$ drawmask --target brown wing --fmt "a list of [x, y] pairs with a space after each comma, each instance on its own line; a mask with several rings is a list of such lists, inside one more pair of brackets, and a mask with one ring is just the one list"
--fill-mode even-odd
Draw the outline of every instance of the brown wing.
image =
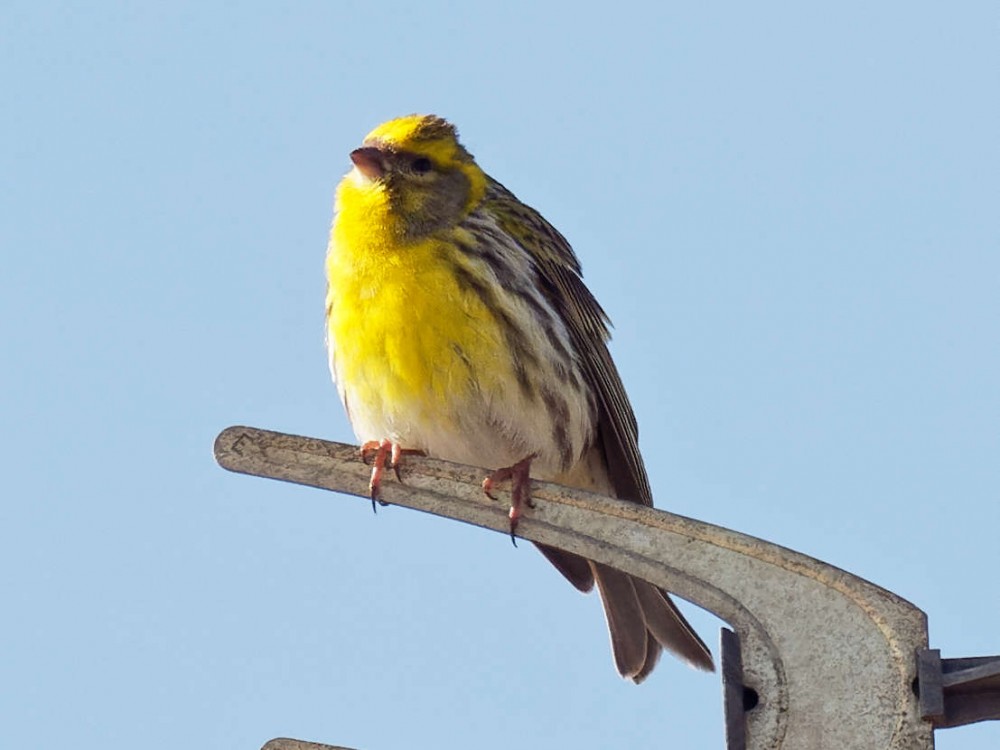
[[[607, 347], [610, 320], [582, 280], [580, 262], [564, 237], [533, 209], [521, 203], [501, 185], [492, 180], [487, 199], [500, 225], [530, 253], [539, 282], [548, 300], [563, 319], [595, 397], [598, 425], [593, 450], [602, 450], [607, 477], [616, 498], [653, 506], [651, 489], [638, 446], [638, 426], [624, 387]], [[596, 581], [602, 597], [618, 673], [638, 683], [645, 679], [655, 666], [663, 646], [693, 666], [709, 670], [714, 669], [710, 651], [663, 590], [615, 570], [564, 551], [539, 545], [539, 549], [576, 588], [588, 592]]]
[[616, 497], [652, 506], [652, 493], [638, 446], [638, 426], [619, 374], [607, 348], [610, 322], [606, 314], [582, 280], [580, 263], [566, 239], [537, 212], [519, 201], [501, 185], [493, 180], [487, 199], [495, 204], [494, 211], [502, 228], [517, 239], [530, 252], [540, 284], [549, 302], [565, 322], [588, 381], [594, 393], [598, 411], [598, 443], [603, 446], [610, 481]]

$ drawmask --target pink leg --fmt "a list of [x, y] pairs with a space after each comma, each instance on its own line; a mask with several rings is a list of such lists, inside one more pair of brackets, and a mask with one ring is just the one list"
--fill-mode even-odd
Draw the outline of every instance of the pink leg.
[[398, 481], [402, 482], [399, 470], [401, 457], [405, 455], [424, 455], [423, 451], [412, 449], [403, 449], [399, 444], [386, 439], [379, 441], [369, 441], [363, 444], [360, 449], [362, 460], [367, 461], [368, 454], [374, 452], [372, 470], [369, 485], [369, 491], [372, 502], [373, 511], [376, 511], [376, 502], [384, 506], [385, 502], [379, 499], [379, 492], [382, 478], [388, 459], [388, 466], [393, 469]]
[[379, 491], [387, 457], [391, 457], [393, 445], [387, 438], [380, 441], [369, 441], [363, 444], [360, 449], [362, 460], [366, 461], [369, 453], [374, 452], [372, 468], [369, 485], [369, 492], [372, 503], [373, 512], [376, 512], [376, 501], [385, 506], [383, 501], [379, 500]]
[[495, 485], [499, 482], [511, 480], [511, 507], [509, 512], [510, 526], [510, 531], [512, 542], [516, 547], [515, 531], [523, 512], [523, 507], [534, 507], [531, 497], [530, 466], [536, 454], [532, 454], [511, 466], [500, 468], [490, 474], [483, 480], [482, 487], [485, 494], [492, 499], [496, 499], [492, 493]]

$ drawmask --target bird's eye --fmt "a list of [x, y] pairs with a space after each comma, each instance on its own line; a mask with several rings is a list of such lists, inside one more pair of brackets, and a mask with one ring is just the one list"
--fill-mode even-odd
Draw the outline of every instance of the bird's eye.
[[432, 167], [432, 163], [430, 159], [426, 157], [416, 157], [411, 164], [413, 171], [419, 174], [424, 174], [430, 171]]

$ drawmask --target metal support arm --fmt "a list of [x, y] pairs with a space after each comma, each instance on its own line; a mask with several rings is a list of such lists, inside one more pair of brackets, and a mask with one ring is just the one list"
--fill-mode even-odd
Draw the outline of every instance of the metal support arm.
[[[814, 558], [737, 532], [661, 511], [543, 482], [533, 482], [535, 507], [523, 517], [517, 533], [524, 538], [577, 553], [650, 581], [716, 614], [732, 626], [739, 639], [722, 654], [728, 689], [739, 696], [726, 702], [730, 748], [804, 750], [928, 750], [933, 747], [933, 725], [923, 717], [917, 693], [918, 653], [928, 647], [925, 613], [896, 595]], [[367, 497], [370, 468], [359, 460], [357, 447], [244, 427], [230, 427], [217, 436], [215, 458], [226, 469]], [[408, 457], [401, 470], [403, 483], [383, 481], [382, 496], [385, 501], [508, 533], [507, 507], [484, 496], [481, 487], [484, 470], [426, 458]]]

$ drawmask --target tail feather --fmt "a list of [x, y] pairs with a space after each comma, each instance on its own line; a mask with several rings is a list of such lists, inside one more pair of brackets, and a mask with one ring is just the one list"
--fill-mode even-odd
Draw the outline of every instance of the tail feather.
[[589, 561], [575, 554], [537, 543], [536, 546], [549, 561], [573, 586], [583, 593], [587, 593], [592, 590], [594, 583], [594, 577]]
[[619, 673], [624, 677], [633, 679], [643, 671], [647, 663], [647, 630], [644, 615], [632, 578], [622, 572], [598, 563], [590, 562], [594, 577], [601, 595], [609, 630], [614, 660]]
[[596, 581], [602, 599], [616, 666], [622, 676], [638, 684], [653, 670], [664, 648], [696, 669], [714, 671], [714, 665], [710, 650], [687, 621], [666, 592], [643, 580], [632, 577], [608, 566], [590, 561], [575, 554], [543, 545], [536, 545], [545, 556], [574, 587], [585, 593], [590, 591]]
[[675, 604], [666, 593], [646, 581], [635, 579], [635, 587], [649, 631], [662, 646], [693, 667], [707, 671], [714, 671], [714, 665], [711, 652], [680, 612]]
[[[591, 590], [595, 582], [601, 594], [616, 666], [622, 676], [639, 684], [652, 670], [664, 648], [696, 668], [712, 672], [714, 665], [710, 651], [665, 592], [650, 583], [571, 553], [538, 544], [541, 553], [579, 590], [585, 592]], [[602, 439], [571, 470], [551, 479], [569, 486], [614, 496], [632, 498], [644, 505], [652, 505], [644, 474], [635, 471], [635, 481], [629, 485], [622, 476], [611, 477], [608, 464], [619, 468], [628, 465], [617, 456], [614, 462], [609, 462], [602, 447], [608, 444]]]
[[647, 655], [646, 662], [640, 672], [630, 678], [635, 684], [641, 684], [652, 671], [658, 662], [663, 649], [661, 645], [650, 631], [647, 631]]

